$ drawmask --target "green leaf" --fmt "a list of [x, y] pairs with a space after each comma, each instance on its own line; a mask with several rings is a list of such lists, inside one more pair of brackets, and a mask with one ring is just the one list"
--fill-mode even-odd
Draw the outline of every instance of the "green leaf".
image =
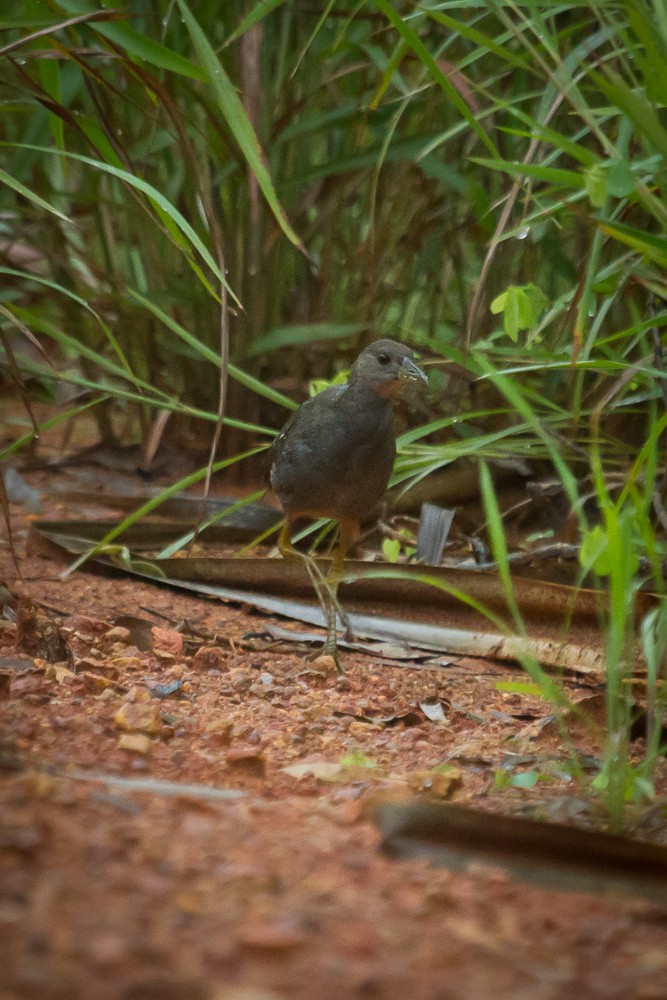
[[25, 186], [1, 169], [0, 170], [0, 181], [34, 204], [36, 206], [56, 216], [65, 222], [71, 223], [72, 220], [52, 206], [38, 195]]
[[543, 697], [544, 693], [543, 689], [537, 684], [528, 682], [514, 681], [498, 681], [495, 685], [496, 690], [503, 692], [518, 694], [529, 697]]
[[667, 237], [653, 234], [624, 224], [607, 221], [598, 221], [598, 226], [605, 232], [620, 242], [636, 250], [648, 259], [658, 264], [662, 267], [667, 268]]
[[584, 176], [587, 193], [592, 206], [596, 208], [603, 208], [607, 199], [607, 173], [604, 167], [601, 163], [596, 163], [585, 171]]
[[345, 384], [349, 376], [349, 370], [344, 370], [339, 372], [331, 379], [312, 379], [309, 384], [309, 396], [313, 397], [333, 385]]
[[522, 286], [511, 286], [493, 300], [490, 307], [492, 314], [504, 313], [504, 331], [511, 340], [517, 342], [519, 330], [528, 329], [536, 325], [543, 310], [549, 305], [549, 301], [539, 287], [532, 283]]
[[504, 330], [506, 334], [512, 341], [516, 342], [518, 338], [518, 333], [521, 327], [521, 315], [520, 300], [523, 293], [519, 287], [511, 286], [507, 291], [507, 296], [504, 311]]
[[241, 36], [248, 30], [263, 19], [270, 13], [285, 2], [285, 0], [260, 0], [256, 4], [244, 17], [226, 41], [225, 47], [231, 44]]
[[476, 157], [470, 157], [471, 161], [490, 169], [504, 172], [513, 177], [517, 178], [528, 177], [558, 187], [579, 190], [585, 186], [584, 176], [578, 172], [535, 164], [525, 163], [515, 163], [498, 159], [492, 159]]
[[496, 315], [504, 312], [508, 296], [508, 292], [506, 291], [498, 295], [492, 302], [490, 306], [490, 310], [492, 314]]
[[375, 5], [380, 9], [396, 29], [415, 54], [426, 70], [445, 93], [449, 99], [476, 134], [479, 139], [493, 155], [497, 155], [496, 147], [466, 103], [441, 68], [436, 60], [426, 48], [413, 28], [403, 19], [389, 0], [374, 0]]
[[582, 567], [588, 570], [592, 569], [598, 576], [607, 576], [611, 571], [611, 563], [608, 545], [608, 536], [601, 525], [596, 525], [585, 533], [579, 551], [579, 561]]
[[532, 770], [523, 772], [515, 774], [509, 776], [509, 783], [512, 787], [519, 788], [529, 789], [534, 787], [540, 779], [540, 776], [537, 771]]
[[296, 246], [303, 250], [301, 240], [291, 226], [280, 204], [266, 164], [266, 158], [247, 113], [233, 85], [201, 27], [190, 11], [185, 0], [178, 0], [178, 5], [191, 37], [204, 71], [206, 80], [229, 127], [256, 179], [280, 227], [289, 240]]
[[396, 563], [399, 557], [401, 548], [401, 544], [399, 540], [394, 538], [384, 538], [382, 544], [382, 552], [386, 560], [391, 563]]
[[631, 194], [635, 187], [635, 178], [629, 164], [624, 159], [616, 159], [610, 161], [607, 167], [606, 185], [608, 193], [615, 197], [624, 198]]
[[[138, 32], [126, 23], [90, 22], [89, 27], [130, 54], [146, 62], [186, 77], [203, 80], [205, 76], [200, 68], [187, 58]], [[81, 14], [93, 10], [95, 6], [81, 0], [58, 0], [58, 7], [71, 14]]]
[[359, 749], [356, 749], [344, 756], [340, 761], [341, 766], [361, 767], [370, 769], [376, 767], [376, 763]]

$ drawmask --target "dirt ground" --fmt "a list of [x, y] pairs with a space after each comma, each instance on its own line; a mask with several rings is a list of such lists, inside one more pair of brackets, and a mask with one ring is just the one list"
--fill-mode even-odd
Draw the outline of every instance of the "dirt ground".
[[[497, 689], [498, 682], [523, 678], [520, 670], [481, 660], [454, 658], [445, 669], [420, 669], [358, 654], [345, 655], [345, 676], [304, 663], [303, 653], [289, 646], [274, 648], [260, 637], [267, 620], [251, 610], [85, 569], [62, 581], [65, 560], [28, 542], [26, 509], [12, 507], [21, 572], [19, 580], [6, 545], [0, 548], [0, 578], [12, 595], [21, 597], [18, 623], [9, 616], [0, 626], [0, 1000], [40, 997], [44, 1000], [278, 1000], [282, 998], [402, 998], [452, 1000], [570, 1000], [572, 996], [605, 1000], [663, 1000], [667, 995], [667, 909], [637, 897], [558, 892], [513, 881], [507, 873], [484, 862], [468, 875], [434, 867], [425, 860], [394, 860], [381, 850], [381, 835], [364, 810], [376, 790], [439, 796], [493, 811], [560, 818], [577, 812], [579, 821], [594, 827], [600, 820], [583, 778], [577, 782], [563, 765], [567, 752], [540, 699]], [[499, 787], [498, 775], [518, 773], [537, 768], [542, 779], [532, 788]], [[578, 752], [593, 758], [600, 753], [594, 735], [574, 732]], [[121, 615], [148, 621], [148, 643], [134, 624], [116, 624]], [[429, 720], [420, 704], [442, 706], [442, 719]], [[50, 504], [46, 516], [67, 516], [61, 504]], [[660, 843], [667, 838], [663, 823], [649, 832]], [[227, 798], [206, 793], [212, 787], [240, 794]], [[600, 693], [580, 686], [580, 696], [597, 699]]]

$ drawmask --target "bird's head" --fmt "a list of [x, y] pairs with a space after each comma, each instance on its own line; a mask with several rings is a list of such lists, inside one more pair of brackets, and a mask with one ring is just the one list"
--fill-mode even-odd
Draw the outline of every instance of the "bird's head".
[[362, 352], [352, 366], [349, 380], [350, 384], [363, 384], [380, 396], [387, 397], [394, 395], [405, 381], [422, 381], [428, 385], [428, 376], [414, 363], [412, 350], [404, 344], [388, 339], [382, 339], [371, 344]]

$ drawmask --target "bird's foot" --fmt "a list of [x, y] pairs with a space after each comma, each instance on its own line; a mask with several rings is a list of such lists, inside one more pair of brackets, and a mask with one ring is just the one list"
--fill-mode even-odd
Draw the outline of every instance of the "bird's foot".
[[322, 646], [316, 648], [306, 655], [305, 659], [308, 663], [313, 662], [323, 657], [327, 656], [333, 659], [337, 673], [342, 674], [346, 673], [341, 663], [339, 650], [338, 650], [335, 635], [332, 641], [328, 635]]

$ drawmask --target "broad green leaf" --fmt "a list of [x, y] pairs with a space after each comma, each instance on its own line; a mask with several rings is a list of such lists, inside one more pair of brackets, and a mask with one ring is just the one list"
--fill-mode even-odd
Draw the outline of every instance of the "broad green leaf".
[[504, 312], [508, 297], [508, 292], [507, 291], [500, 293], [491, 303], [490, 310], [492, 314], [497, 315]]
[[534, 770], [520, 772], [509, 776], [509, 784], [513, 787], [518, 788], [529, 789], [534, 787], [540, 779], [540, 775]]
[[493, 314], [503, 313], [504, 325], [504, 330], [509, 338], [517, 342], [519, 330], [528, 329], [536, 325], [543, 310], [549, 305], [549, 301], [542, 291], [535, 284], [531, 283], [523, 286], [511, 286], [492, 301], [490, 309]]
[[374, 768], [377, 766], [375, 762], [362, 751], [358, 749], [355, 749], [343, 757], [340, 761], [341, 766], [359, 767], [368, 768]]
[[620, 159], [616, 159], [609, 162], [606, 171], [606, 185], [608, 193], [615, 197], [624, 198], [631, 194], [635, 187], [635, 177], [627, 161]]
[[233, 85], [201, 27], [190, 11], [184, 0], [178, 0], [178, 5], [191, 37], [204, 71], [206, 80], [231, 131], [250, 167], [279, 225], [289, 240], [296, 246], [303, 249], [300, 239], [291, 226], [280, 204], [266, 164], [266, 159], [251, 122]]
[[518, 338], [518, 333], [522, 326], [520, 301], [523, 294], [522, 290], [517, 287], [510, 287], [507, 291], [507, 295], [503, 312], [504, 324], [504, 330], [507, 335], [512, 341], [516, 342]]
[[384, 538], [382, 544], [382, 552], [385, 559], [391, 563], [397, 563], [401, 549], [401, 544], [399, 540], [394, 538]]
[[333, 385], [341, 385], [347, 383], [349, 376], [349, 369], [338, 372], [332, 379], [318, 378], [310, 380], [309, 385], [309, 396], [313, 397]]

